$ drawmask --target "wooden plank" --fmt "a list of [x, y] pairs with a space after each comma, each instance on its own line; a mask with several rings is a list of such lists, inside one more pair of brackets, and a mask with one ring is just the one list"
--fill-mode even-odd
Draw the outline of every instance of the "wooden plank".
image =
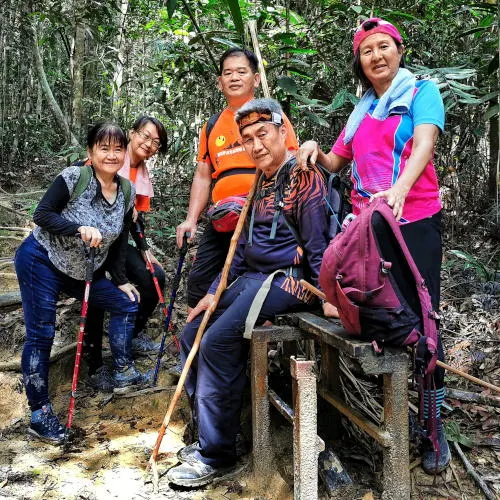
[[315, 335], [325, 342], [333, 347], [338, 349], [350, 356], [355, 358], [373, 354], [373, 349], [371, 344], [367, 342], [356, 340], [353, 336], [349, 335], [341, 325], [339, 321], [331, 320], [318, 316], [309, 312], [302, 312], [300, 313], [294, 313], [289, 315], [299, 328], [307, 332]]

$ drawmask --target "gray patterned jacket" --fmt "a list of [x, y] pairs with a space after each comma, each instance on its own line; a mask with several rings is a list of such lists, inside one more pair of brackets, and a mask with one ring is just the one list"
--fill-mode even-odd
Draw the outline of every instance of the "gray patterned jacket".
[[47, 250], [49, 259], [58, 270], [77, 280], [84, 280], [86, 263], [84, 250], [81, 240], [75, 237], [78, 227], [82, 225], [96, 227], [103, 236], [102, 245], [96, 255], [95, 260], [94, 270], [99, 269], [105, 261], [111, 246], [123, 233], [125, 216], [134, 205], [135, 197], [135, 190], [133, 183], [129, 206], [125, 207], [125, 200], [123, 191], [118, 186], [118, 196], [112, 205], [103, 197], [99, 182], [93, 174], [86, 190], [77, 198], [71, 201], [71, 195], [78, 181], [80, 173], [80, 166], [70, 166], [61, 172], [42, 199], [34, 215], [34, 221], [38, 225], [33, 232], [35, 239]]

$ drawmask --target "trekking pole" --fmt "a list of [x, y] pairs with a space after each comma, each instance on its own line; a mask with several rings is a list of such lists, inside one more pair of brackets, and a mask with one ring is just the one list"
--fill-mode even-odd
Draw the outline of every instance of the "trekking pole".
[[[458, 375], [476, 384], [500, 393], [500, 387], [470, 375], [439, 360], [437, 360], [436, 365], [442, 368]], [[320, 298], [326, 300], [327, 300], [325, 295], [322, 291], [315, 287], [313, 285], [302, 279], [300, 282], [303, 286]]]
[[[159, 304], [165, 317], [165, 332], [162, 338], [162, 342], [160, 350], [161, 356], [163, 353], [163, 348], [170, 321], [173, 305], [180, 280], [180, 272], [187, 250], [187, 243], [185, 240], [180, 252], [180, 257], [176, 275], [174, 278], [174, 286], [172, 291], [168, 311], [166, 306], [164, 296], [155, 273], [154, 266], [152, 262], [149, 247], [143, 231], [139, 222], [136, 222], [136, 232], [138, 233], [140, 241], [140, 250], [143, 251], [146, 258], [146, 268], [150, 271], [159, 300]], [[173, 340], [178, 351], [180, 350], [180, 345], [179, 341], [175, 335], [173, 335]], [[153, 385], [156, 385], [157, 378], [157, 374], [155, 371], [155, 379]], [[190, 237], [190, 233], [186, 233], [185, 237], [186, 239]]]
[[94, 269], [94, 262], [96, 251], [96, 247], [91, 247], [88, 252], [85, 279], [85, 286], [82, 304], [79, 328], [77, 340], [76, 352], [71, 391], [68, 413], [64, 439], [66, 444], [67, 444], [74, 414], [77, 387], [83, 343], [88, 306], [90, 289], [92, 281]]
[[[164, 352], [170, 343], [165, 347], [165, 343], [167, 336], [177, 292], [180, 282], [183, 264], [188, 248], [187, 239], [191, 236], [190, 232], [185, 232], [183, 239], [183, 244], [179, 252], [179, 258], [176, 273], [173, 280], [172, 288], [169, 302], [168, 311], [165, 305], [165, 300], [154, 271], [154, 267], [151, 261], [148, 245], [139, 223], [136, 223], [136, 229], [139, 235], [141, 243], [141, 250], [144, 250], [148, 264], [149, 269], [152, 274], [153, 279], [160, 301], [160, 305], [165, 317], [165, 321], [164, 332], [161, 341], [156, 365], [152, 383], [153, 388], [157, 385], [158, 378], [161, 362]], [[175, 344], [178, 352], [180, 349], [180, 344], [177, 336], [173, 333], [172, 340]]]
[[164, 436], [169, 424], [173, 412], [182, 392], [183, 386], [193, 360], [198, 351], [200, 343], [210, 318], [217, 306], [221, 295], [226, 288], [230, 267], [235, 253], [238, 240], [244, 225], [247, 214], [249, 210], [258, 181], [261, 173], [256, 173], [254, 182], [238, 220], [238, 222], [232, 237], [225, 263], [221, 275], [220, 282], [215, 293], [214, 300], [212, 304], [205, 312], [201, 323], [198, 329], [193, 345], [184, 365], [183, 369], [177, 384], [176, 390], [172, 398], [166, 414], [158, 433], [157, 439], [148, 463], [147, 470], [151, 467], [153, 474], [153, 484], [156, 491], [159, 479], [156, 462], [159, 450]]

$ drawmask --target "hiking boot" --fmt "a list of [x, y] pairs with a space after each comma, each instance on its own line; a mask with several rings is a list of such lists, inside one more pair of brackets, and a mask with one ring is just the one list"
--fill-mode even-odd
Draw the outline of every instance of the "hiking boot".
[[113, 374], [113, 382], [114, 384], [113, 393], [118, 394], [125, 394], [140, 389], [147, 384], [150, 377], [148, 374], [143, 374], [136, 369], [134, 365], [132, 365], [121, 371], [115, 370]]
[[[186, 462], [190, 461], [196, 451], [200, 451], [201, 449], [199, 442], [200, 441], [196, 441], [191, 444], [180, 449], [177, 453], [177, 457], [180, 462]], [[235, 445], [236, 451], [236, 457], [240, 458], [249, 453], [250, 449], [249, 445], [243, 434], [239, 433], [236, 436], [236, 441]]]
[[425, 444], [427, 448], [422, 455], [422, 466], [425, 472], [432, 475], [438, 474], [446, 469], [451, 459], [451, 455], [442, 421], [439, 419], [437, 422], [438, 448], [440, 453], [436, 462], [436, 453], [433, 449], [431, 441]]
[[113, 377], [106, 365], [103, 365], [96, 370], [94, 374], [90, 376], [89, 381], [89, 385], [95, 389], [99, 391], [108, 393], [113, 392], [115, 385]]
[[177, 453], [177, 457], [180, 462], [186, 462], [190, 460], [193, 456], [196, 451], [200, 451], [201, 449], [199, 442], [200, 441], [195, 441], [195, 442], [180, 449]]
[[62, 444], [64, 440], [64, 428], [60, 423], [58, 417], [53, 412], [51, 404], [48, 403], [41, 408], [32, 412], [30, 426], [28, 430], [29, 433], [37, 437], [43, 441], [56, 445]]
[[137, 337], [132, 339], [132, 351], [133, 355], [137, 356], [141, 356], [149, 354], [157, 354], [160, 348], [160, 344], [155, 342], [148, 337], [143, 331], [138, 333]]
[[168, 481], [178, 486], [197, 488], [209, 484], [216, 478], [230, 472], [236, 466], [222, 467], [212, 467], [193, 457], [191, 457], [188, 462], [182, 463], [181, 465], [171, 468], [167, 473]]

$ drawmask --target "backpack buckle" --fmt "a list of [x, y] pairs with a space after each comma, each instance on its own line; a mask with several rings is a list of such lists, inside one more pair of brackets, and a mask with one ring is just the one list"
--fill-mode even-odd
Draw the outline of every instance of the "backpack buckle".
[[389, 273], [392, 267], [392, 262], [381, 260], [381, 273], [384, 275], [390, 274]]

